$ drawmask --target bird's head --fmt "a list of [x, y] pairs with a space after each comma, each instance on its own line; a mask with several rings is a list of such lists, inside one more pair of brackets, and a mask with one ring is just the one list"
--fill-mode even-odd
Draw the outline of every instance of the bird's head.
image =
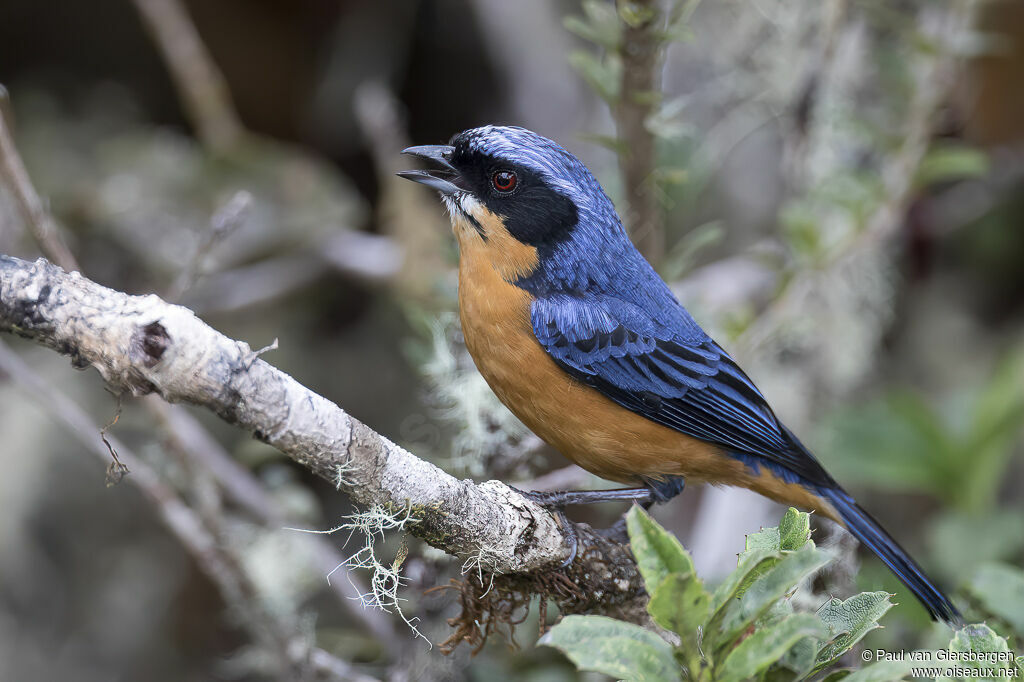
[[440, 192], [450, 214], [464, 257], [467, 247], [489, 251], [491, 258], [503, 259], [502, 274], [514, 278], [531, 274], [545, 258], [563, 245], [581, 240], [581, 248], [599, 248], [602, 243], [626, 238], [612, 204], [590, 171], [575, 157], [555, 142], [523, 128], [485, 125], [456, 134], [447, 145], [410, 147], [403, 152], [430, 161], [436, 169], [400, 172], [400, 176], [426, 185]]

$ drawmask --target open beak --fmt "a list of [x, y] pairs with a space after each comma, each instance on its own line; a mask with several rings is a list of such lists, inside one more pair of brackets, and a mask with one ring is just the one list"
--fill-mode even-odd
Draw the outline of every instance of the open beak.
[[397, 175], [406, 179], [423, 184], [445, 194], [453, 194], [466, 191], [455, 184], [458, 178], [458, 173], [449, 161], [454, 148], [446, 145], [426, 145], [406, 148], [402, 153], [428, 160], [442, 167], [434, 170], [414, 170], [397, 172]]

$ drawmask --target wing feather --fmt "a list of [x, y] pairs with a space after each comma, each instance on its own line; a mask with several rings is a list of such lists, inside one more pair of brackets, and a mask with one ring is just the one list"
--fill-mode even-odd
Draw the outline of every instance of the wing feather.
[[[533, 330], [542, 347], [565, 371], [631, 411], [690, 436], [714, 443], [756, 465], [764, 464], [815, 485], [827, 485], [833, 481], [816, 460], [779, 421], [756, 386], [721, 347], [705, 334], [673, 334], [671, 325], [653, 319], [638, 306], [613, 297], [593, 295], [580, 296], [556, 295], [534, 300], [531, 311]], [[682, 325], [690, 331], [696, 325]]]

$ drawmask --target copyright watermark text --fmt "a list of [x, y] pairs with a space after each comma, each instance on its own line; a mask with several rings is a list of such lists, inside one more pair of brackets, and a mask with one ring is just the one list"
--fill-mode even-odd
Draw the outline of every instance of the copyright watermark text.
[[920, 667], [911, 667], [909, 675], [914, 678], [981, 678], [1021, 679], [1021, 671], [1012, 652], [992, 652], [936, 650], [890, 651], [879, 649], [867, 649], [861, 652], [861, 659], [865, 662], [886, 661], [920, 663]]

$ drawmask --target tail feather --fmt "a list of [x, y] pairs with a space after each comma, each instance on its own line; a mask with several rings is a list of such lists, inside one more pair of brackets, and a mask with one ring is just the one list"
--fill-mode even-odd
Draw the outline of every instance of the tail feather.
[[831, 503], [851, 533], [874, 552], [914, 594], [931, 614], [934, 619], [941, 620], [954, 627], [962, 624], [962, 616], [948, 598], [939, 590], [905, 550], [866, 512], [842, 489], [821, 487], [818, 492]]

